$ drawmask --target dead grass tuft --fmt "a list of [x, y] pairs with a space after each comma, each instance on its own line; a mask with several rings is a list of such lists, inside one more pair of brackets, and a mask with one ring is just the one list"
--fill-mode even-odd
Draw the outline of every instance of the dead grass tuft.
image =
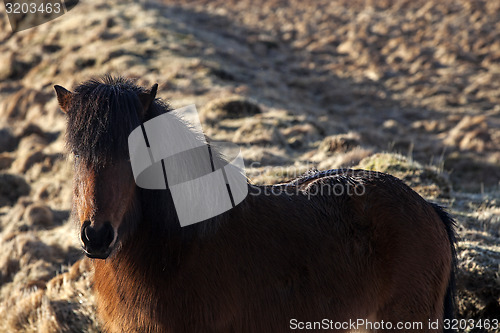
[[355, 168], [377, 171], [391, 174], [403, 180], [423, 196], [429, 198], [449, 198], [452, 190], [451, 184], [446, 173], [434, 166], [425, 166], [409, 158], [399, 154], [377, 153], [362, 160]]

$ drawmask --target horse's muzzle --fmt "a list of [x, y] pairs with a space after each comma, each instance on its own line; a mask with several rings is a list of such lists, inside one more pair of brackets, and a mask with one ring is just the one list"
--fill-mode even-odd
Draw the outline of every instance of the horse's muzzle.
[[81, 231], [81, 239], [83, 243], [83, 248], [86, 254], [89, 258], [102, 259], [106, 259], [110, 254], [112, 250], [110, 246], [113, 241], [114, 237], [114, 231], [112, 226], [110, 222], [106, 222], [101, 226], [97, 229], [91, 226], [91, 221], [85, 221], [82, 226]]

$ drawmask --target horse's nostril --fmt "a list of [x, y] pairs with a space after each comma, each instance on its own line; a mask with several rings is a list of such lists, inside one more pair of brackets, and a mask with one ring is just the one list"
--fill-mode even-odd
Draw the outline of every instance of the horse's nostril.
[[91, 228], [90, 226], [91, 222], [89, 221], [85, 221], [82, 226], [81, 231], [81, 238], [84, 244], [87, 245], [90, 241], [89, 235], [88, 232], [89, 228]]
[[112, 226], [110, 222], [106, 222], [98, 228], [92, 227], [90, 221], [85, 221], [82, 226], [81, 233], [81, 238], [85, 248], [88, 253], [96, 252], [101, 253], [107, 252], [109, 247], [112, 242], [114, 238], [114, 231]]

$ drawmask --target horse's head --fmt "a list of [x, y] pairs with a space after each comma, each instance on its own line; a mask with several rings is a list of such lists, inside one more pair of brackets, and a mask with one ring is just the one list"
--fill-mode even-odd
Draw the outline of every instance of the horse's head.
[[107, 77], [102, 81], [92, 80], [81, 85], [71, 92], [60, 86], [54, 86], [60, 107], [67, 115], [67, 127], [66, 140], [67, 146], [74, 156], [73, 213], [80, 223], [80, 237], [84, 251], [89, 257], [104, 259], [128, 236], [135, 226], [141, 213], [136, 187], [128, 154], [128, 137], [132, 130], [153, 115], [148, 115], [155, 99], [157, 84], [149, 91], [134, 85], [130, 82], [123, 79], [115, 79]]

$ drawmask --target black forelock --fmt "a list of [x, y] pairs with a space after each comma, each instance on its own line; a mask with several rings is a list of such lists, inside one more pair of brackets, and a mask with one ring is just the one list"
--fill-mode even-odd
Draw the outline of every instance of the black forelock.
[[142, 119], [142, 107], [138, 95], [140, 93], [146, 93], [147, 89], [136, 85], [130, 80], [120, 77], [113, 77], [108, 75], [101, 78], [92, 79], [81, 84], [75, 88], [71, 102], [67, 111], [68, 115], [68, 123], [66, 137], [68, 148], [86, 162], [96, 165], [105, 164], [114, 160], [128, 158], [128, 137], [132, 130], [143, 122], [169, 110], [168, 106], [159, 100], [155, 100], [146, 116]]

